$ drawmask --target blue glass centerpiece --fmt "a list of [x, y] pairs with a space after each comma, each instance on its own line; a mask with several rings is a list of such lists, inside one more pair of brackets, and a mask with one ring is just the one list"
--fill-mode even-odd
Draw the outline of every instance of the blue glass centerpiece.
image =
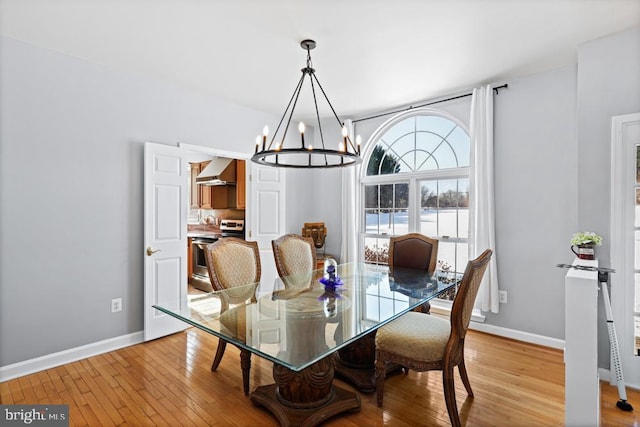
[[342, 286], [343, 282], [337, 274], [337, 265], [336, 261], [332, 258], [326, 258], [324, 265], [324, 273], [323, 277], [318, 282], [322, 283], [327, 291], [335, 291], [338, 286]]

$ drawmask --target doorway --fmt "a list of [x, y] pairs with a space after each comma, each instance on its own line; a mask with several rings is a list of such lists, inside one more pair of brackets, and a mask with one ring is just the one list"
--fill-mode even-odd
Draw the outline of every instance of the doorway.
[[[214, 290], [211, 285], [204, 254], [207, 246], [222, 238], [229, 237], [245, 238], [246, 183], [247, 183], [245, 155], [203, 147], [179, 144], [185, 151], [187, 179], [187, 264], [188, 298], [191, 301]], [[233, 224], [232, 230], [228, 224]]]
[[611, 261], [616, 273], [611, 276], [612, 290], [612, 306], [615, 317], [621, 316], [620, 321], [615, 321], [620, 348], [620, 355], [626, 383], [635, 388], [640, 388], [640, 113], [612, 117], [612, 158], [611, 169], [612, 173], [611, 218]]

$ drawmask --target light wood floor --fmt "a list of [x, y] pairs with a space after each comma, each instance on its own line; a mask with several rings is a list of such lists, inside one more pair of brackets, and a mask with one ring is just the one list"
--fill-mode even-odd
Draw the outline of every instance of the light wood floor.
[[[210, 372], [210, 365], [218, 340], [196, 329], [189, 329], [182, 333], [97, 356], [5, 382], [0, 384], [0, 404], [70, 404], [70, 426], [124, 425], [133, 426], [159, 425], [276, 426], [276, 421], [269, 413], [254, 405], [242, 393], [238, 350], [230, 345], [217, 373]], [[467, 366], [475, 398], [468, 398], [459, 377], [456, 385], [457, 401], [463, 424], [467, 426], [564, 426], [564, 372], [562, 351], [513, 341], [477, 332], [470, 332], [466, 345]], [[386, 380], [384, 408], [377, 408], [374, 394], [361, 394], [362, 409], [358, 412], [327, 421], [326, 426], [448, 426], [449, 422], [442, 391], [441, 374], [437, 372], [420, 373], [410, 372], [408, 376], [396, 375]], [[637, 408], [635, 412], [623, 412], [614, 407], [618, 397], [616, 389], [607, 383], [601, 383], [602, 399], [601, 410], [603, 426], [640, 426], [640, 392], [628, 390], [629, 401]], [[254, 356], [252, 360], [251, 387], [272, 383], [271, 363]], [[336, 381], [342, 387], [352, 389], [346, 384]]]

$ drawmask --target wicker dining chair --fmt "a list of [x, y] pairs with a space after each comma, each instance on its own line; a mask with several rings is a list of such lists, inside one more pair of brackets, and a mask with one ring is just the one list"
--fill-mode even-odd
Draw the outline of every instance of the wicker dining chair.
[[310, 237], [304, 237], [294, 234], [286, 234], [272, 241], [272, 245], [275, 262], [278, 274], [286, 287], [297, 286], [308, 286], [313, 276], [313, 272], [316, 268], [316, 253], [313, 239]]
[[[230, 304], [241, 304], [248, 300], [255, 301], [255, 287], [244, 286], [260, 283], [261, 273], [261, 266], [258, 245], [256, 241], [246, 241], [242, 239], [233, 237], [227, 237], [208, 245], [205, 252], [207, 267], [212, 286], [214, 291], [226, 291], [221, 296], [221, 321], [232, 317], [228, 314], [224, 317]], [[243, 387], [245, 396], [249, 394], [249, 376], [251, 363], [250, 358], [251, 353], [247, 350], [240, 348], [240, 355], [243, 378]], [[227, 341], [220, 339], [212, 365], [211, 370], [216, 371], [225, 352]], [[241, 287], [235, 292], [233, 288]]]
[[446, 320], [433, 316], [427, 316], [420, 313], [409, 312], [377, 330], [375, 341], [376, 350], [375, 354], [377, 403], [381, 407], [383, 402], [384, 384], [387, 363], [394, 363], [418, 371], [441, 370], [443, 375], [444, 396], [451, 423], [454, 427], [461, 425], [457, 409], [453, 371], [456, 365], [469, 396], [473, 397], [464, 361], [464, 342], [478, 290], [484, 274], [493, 253], [489, 248], [477, 258], [468, 262], [452, 307], [450, 319]]

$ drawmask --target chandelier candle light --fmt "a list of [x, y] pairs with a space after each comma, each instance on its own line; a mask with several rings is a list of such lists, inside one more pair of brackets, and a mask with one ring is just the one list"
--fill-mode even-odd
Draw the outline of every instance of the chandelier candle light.
[[[341, 167], [361, 163], [360, 151], [361, 139], [357, 136], [355, 145], [351, 140], [347, 128], [337, 115], [318, 79], [312, 66], [310, 51], [315, 48], [316, 44], [314, 40], [303, 40], [300, 44], [303, 49], [307, 51], [307, 62], [306, 67], [302, 69], [302, 75], [272, 137], [268, 144], [269, 128], [265, 125], [261, 138], [259, 134], [256, 140], [255, 152], [252, 157], [252, 161], [259, 164], [277, 167], [302, 168], [324, 168]], [[303, 84], [307, 76], [309, 76], [321, 146], [317, 147], [305, 144], [305, 124], [300, 122], [298, 128], [300, 135], [300, 145], [295, 147], [285, 147], [285, 140]], [[323, 131], [316, 96], [316, 85], [320, 90], [339, 125], [342, 129], [342, 138], [338, 144], [338, 150], [325, 147]], [[286, 125], [278, 136], [286, 117]]]

